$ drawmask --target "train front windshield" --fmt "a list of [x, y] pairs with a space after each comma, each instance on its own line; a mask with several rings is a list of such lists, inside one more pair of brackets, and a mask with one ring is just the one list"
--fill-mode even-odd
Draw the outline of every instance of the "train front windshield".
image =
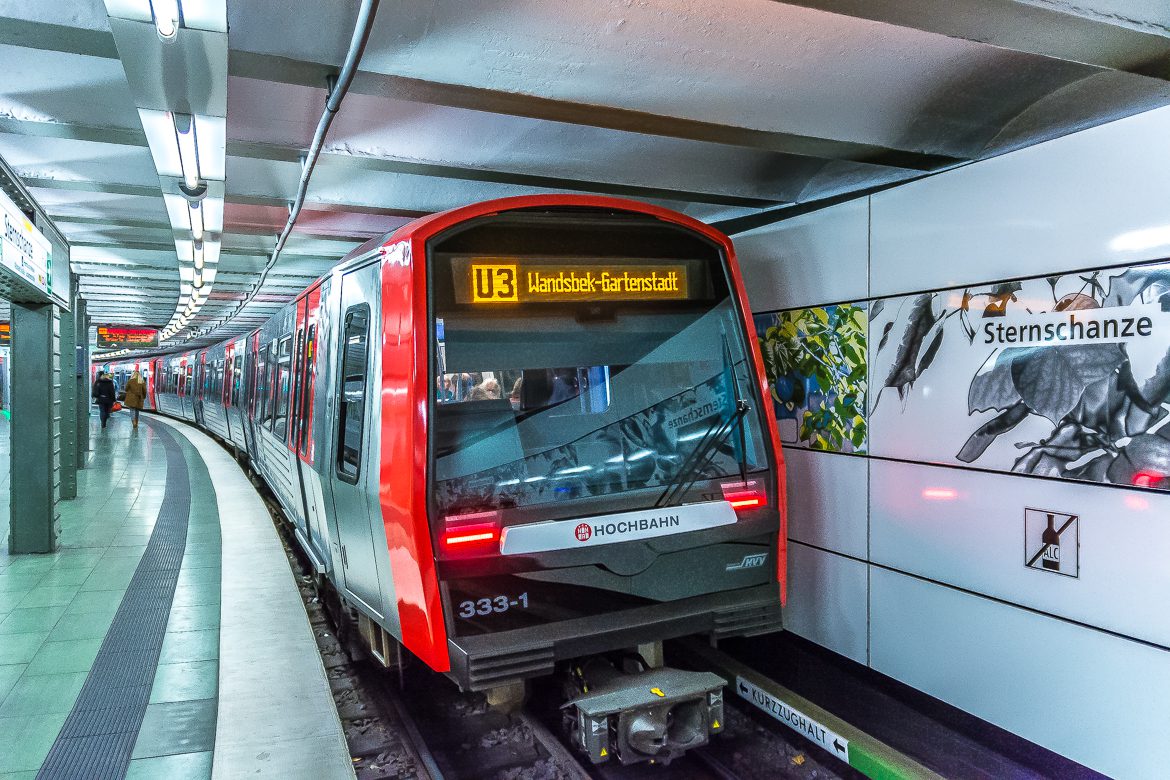
[[435, 508], [439, 516], [499, 510], [513, 523], [714, 498], [712, 482], [767, 469], [758, 395], [743, 330], [720, 255], [712, 248], [705, 257], [625, 257], [445, 255], [432, 260], [434, 348], [432, 462]]

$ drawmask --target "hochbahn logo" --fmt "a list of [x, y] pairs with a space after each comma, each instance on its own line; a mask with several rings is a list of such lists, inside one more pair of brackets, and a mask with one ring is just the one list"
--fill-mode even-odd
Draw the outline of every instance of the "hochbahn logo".
[[582, 543], [588, 540], [594, 535], [601, 536], [616, 536], [653, 530], [678, 527], [680, 523], [679, 515], [665, 515], [660, 517], [643, 518], [604, 523], [591, 526], [586, 523], [581, 523], [575, 527], [575, 538]]

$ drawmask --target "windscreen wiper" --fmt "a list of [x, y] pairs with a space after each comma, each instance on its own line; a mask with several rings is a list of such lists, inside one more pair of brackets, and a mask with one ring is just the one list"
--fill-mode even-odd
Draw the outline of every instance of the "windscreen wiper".
[[[707, 430], [697, 445], [680, 466], [679, 470], [656, 502], [655, 507], [677, 505], [701, 476], [703, 471], [714, 455], [717, 446], [722, 443], [735, 428], [739, 427], [742, 433], [742, 419], [751, 408], [745, 399], [736, 398], [734, 411], [728, 418], [715, 421]], [[746, 475], [746, 454], [741, 447], [740, 465], [742, 474]]]
[[737, 459], [742, 480], [746, 482], [747, 474], [746, 430], [743, 421], [750, 408], [747, 400], [743, 398], [726, 332], [722, 336], [722, 347], [723, 369], [726, 379], [726, 388], [734, 399], [734, 411], [725, 419], [716, 420], [704, 433], [699, 442], [683, 462], [677, 472], [655, 504], [658, 507], [678, 504], [702, 475], [703, 471], [714, 456], [717, 447], [738, 427], [739, 433]]

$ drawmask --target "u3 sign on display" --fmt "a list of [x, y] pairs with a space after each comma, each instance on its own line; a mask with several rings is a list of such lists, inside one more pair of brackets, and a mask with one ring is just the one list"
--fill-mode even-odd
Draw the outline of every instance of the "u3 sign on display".
[[870, 452], [874, 455], [975, 466], [1026, 474], [1170, 490], [1170, 262], [1132, 267], [1066, 274], [887, 299], [870, 304], [870, 335], [877, 343], [869, 358], [878, 387], [870, 402]]

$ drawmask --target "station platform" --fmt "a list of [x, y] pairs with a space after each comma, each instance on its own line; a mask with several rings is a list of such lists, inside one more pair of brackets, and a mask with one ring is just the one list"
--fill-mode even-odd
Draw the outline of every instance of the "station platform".
[[[321, 658], [283, 548], [262, 500], [232, 457], [208, 437], [191, 427], [146, 414], [135, 431], [128, 415], [117, 413], [103, 432], [93, 420], [89, 466], [79, 473], [78, 499], [60, 504], [60, 546], [54, 555], [7, 555], [8, 501], [0, 518], [0, 736], [0, 780], [43, 778], [227, 778], [232, 777], [353, 778], [352, 764]], [[7, 429], [0, 433], [7, 456]]]

